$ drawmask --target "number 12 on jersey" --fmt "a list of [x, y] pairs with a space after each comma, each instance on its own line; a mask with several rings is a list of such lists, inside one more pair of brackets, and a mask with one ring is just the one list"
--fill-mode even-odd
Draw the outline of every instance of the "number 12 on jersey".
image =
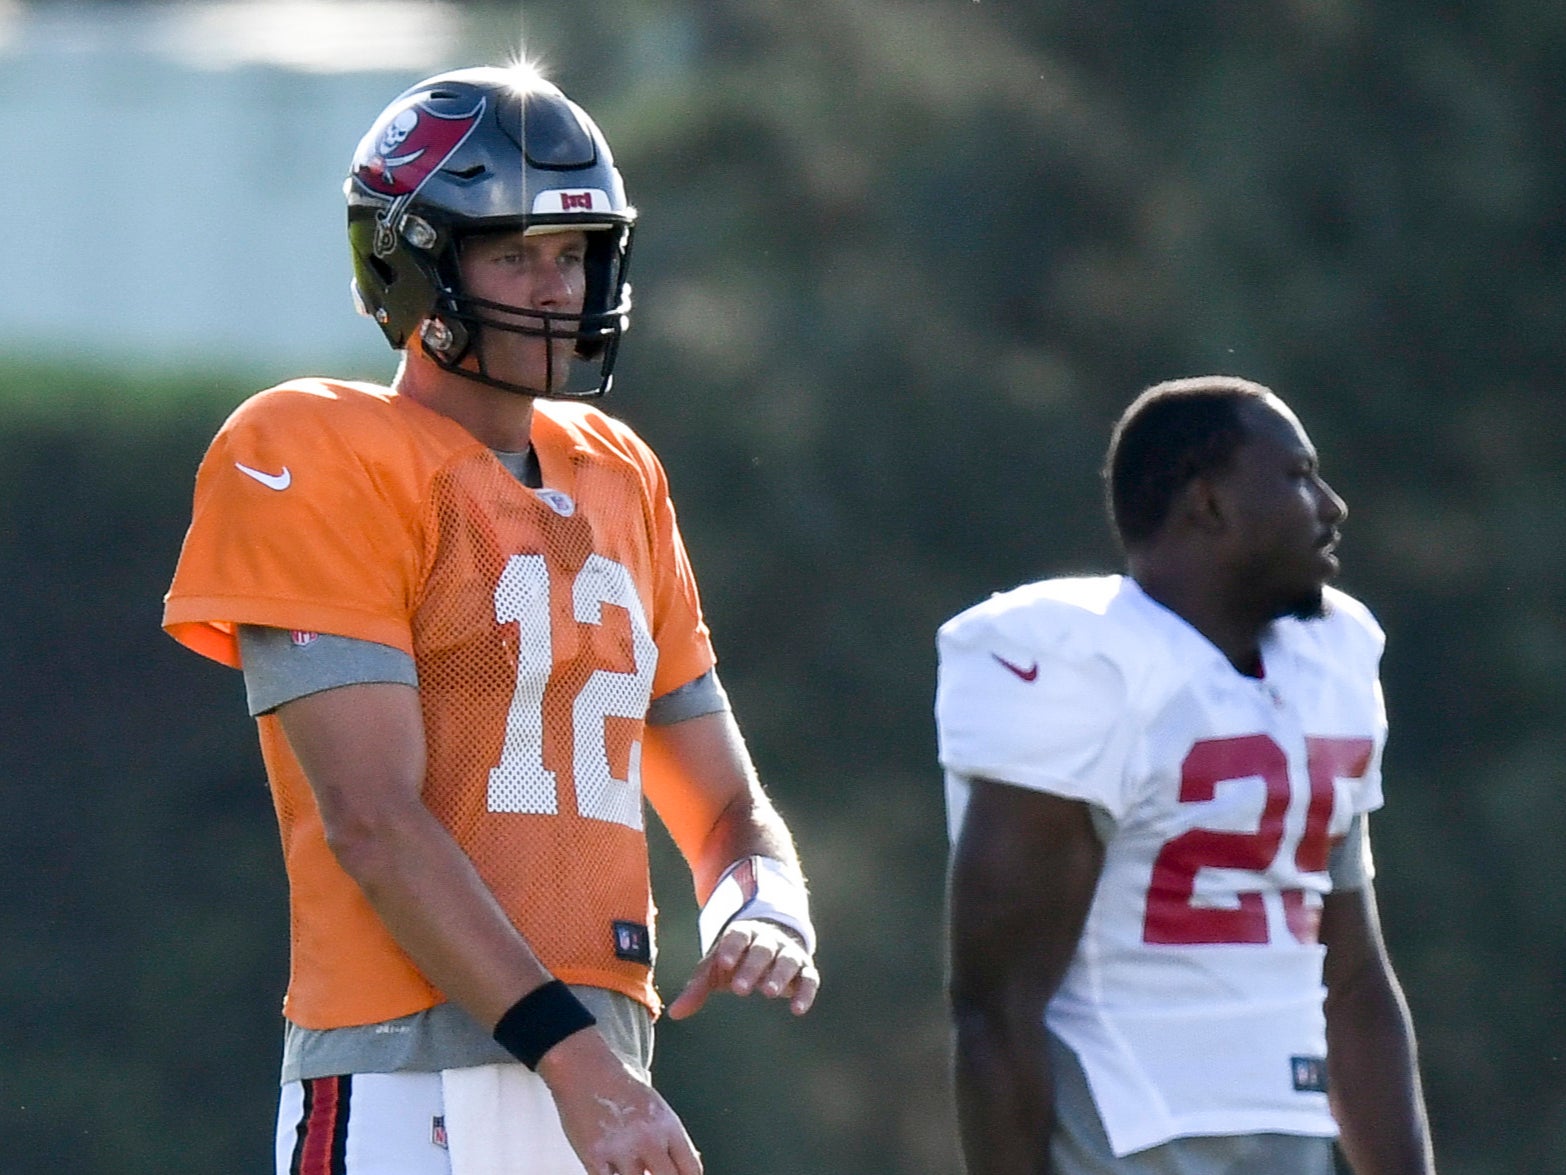
[[[1218, 907], [1195, 903], [1196, 875], [1202, 868], [1234, 870], [1265, 874], [1276, 862], [1283, 844], [1286, 820], [1293, 796], [1285, 753], [1269, 735], [1255, 734], [1196, 742], [1182, 763], [1179, 798], [1181, 803], [1205, 803], [1215, 798], [1218, 783], [1259, 777], [1266, 787], [1263, 810], [1255, 832], [1236, 832], [1195, 827], [1165, 842], [1155, 859], [1148, 892], [1143, 938], [1146, 943], [1168, 945], [1223, 944], [1263, 944], [1269, 941], [1268, 919], [1262, 891], [1239, 892], [1237, 905]], [[1335, 780], [1362, 778], [1369, 768], [1373, 745], [1371, 739], [1306, 737], [1309, 790], [1303, 830], [1294, 852], [1294, 863], [1301, 873], [1326, 870], [1330, 846], [1328, 832], [1335, 799]], [[1298, 942], [1315, 943], [1319, 913], [1308, 908], [1303, 889], [1293, 888], [1281, 892], [1286, 925]]]
[[[632, 745], [626, 779], [615, 778], [606, 751], [605, 721], [608, 717], [645, 718], [658, 655], [633, 578], [624, 566], [595, 553], [588, 558], [572, 582], [572, 616], [579, 624], [600, 625], [603, 605], [618, 605], [628, 613], [635, 667], [629, 672], [594, 670], [572, 701], [572, 769], [579, 815], [614, 823], [640, 830], [643, 826], [639, 743]], [[509, 708], [500, 763], [489, 772], [488, 808], [496, 812], [555, 814], [560, 810], [558, 774], [544, 765], [544, 697], [554, 655], [549, 569], [542, 554], [512, 555], [494, 590], [496, 622], [518, 624], [519, 636], [515, 687]]]

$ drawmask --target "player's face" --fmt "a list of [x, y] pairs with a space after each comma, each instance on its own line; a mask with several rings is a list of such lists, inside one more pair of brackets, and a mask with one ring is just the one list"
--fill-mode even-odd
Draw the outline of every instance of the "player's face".
[[[578, 316], [582, 310], [586, 288], [585, 263], [587, 240], [585, 232], [573, 230], [526, 235], [519, 231], [477, 237], [464, 245], [461, 262], [464, 294], [521, 310]], [[480, 344], [488, 375], [526, 387], [545, 389], [551, 380], [556, 388], [565, 385], [576, 341], [571, 337], [551, 339], [499, 329], [484, 329]], [[542, 328], [540, 318], [485, 309], [484, 316], [536, 330]], [[579, 324], [570, 318], [552, 323], [556, 330], [574, 331]]]
[[1293, 413], [1279, 399], [1242, 405], [1249, 438], [1240, 446], [1226, 481], [1235, 524], [1237, 582], [1249, 604], [1273, 618], [1289, 615], [1306, 618], [1321, 614], [1324, 584], [1337, 572], [1339, 564], [1334, 551], [1348, 507], [1321, 477], [1316, 451]]

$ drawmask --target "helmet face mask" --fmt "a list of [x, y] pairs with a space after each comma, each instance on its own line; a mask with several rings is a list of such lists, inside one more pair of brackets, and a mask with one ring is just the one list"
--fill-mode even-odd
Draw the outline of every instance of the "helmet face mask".
[[[620, 337], [628, 324], [631, 291], [626, 276], [635, 217], [602, 134], [586, 113], [526, 67], [465, 69], [431, 78], [409, 89], [387, 108], [358, 146], [345, 188], [357, 299], [395, 348], [404, 348], [415, 335], [435, 363], [456, 374], [526, 395], [589, 399], [608, 390]], [[575, 228], [586, 233], [585, 293], [581, 314], [485, 301], [465, 293], [459, 263], [462, 244], [474, 235], [522, 231], [529, 234]], [[512, 382], [491, 369], [496, 331], [541, 338], [546, 359], [542, 388]], [[557, 342], [570, 341], [569, 358], [557, 366]]]

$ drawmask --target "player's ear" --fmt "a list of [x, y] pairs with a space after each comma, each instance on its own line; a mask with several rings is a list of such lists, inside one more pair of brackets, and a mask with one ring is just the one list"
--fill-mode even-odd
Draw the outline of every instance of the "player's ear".
[[1210, 475], [1199, 475], [1190, 479], [1175, 496], [1171, 513], [1193, 531], [1209, 535], [1219, 534], [1226, 528], [1231, 508], [1222, 481]]

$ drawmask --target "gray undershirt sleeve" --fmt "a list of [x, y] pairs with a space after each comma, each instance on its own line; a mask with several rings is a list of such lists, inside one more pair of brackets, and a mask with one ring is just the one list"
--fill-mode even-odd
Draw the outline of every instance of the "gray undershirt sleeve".
[[651, 701], [646, 718], [648, 725], [670, 725], [700, 716], [730, 710], [729, 701], [714, 668], [699, 677]]
[[1354, 816], [1346, 835], [1331, 848], [1328, 864], [1328, 872], [1334, 890], [1353, 890], [1362, 888], [1372, 880], [1375, 872], [1368, 831], [1368, 816], [1362, 812]]
[[238, 636], [249, 709], [252, 717], [270, 713], [282, 704], [321, 691], [347, 685], [377, 682], [390, 682], [417, 687], [418, 681], [413, 658], [401, 650], [373, 642], [321, 633], [299, 645], [288, 630], [242, 624]]
[[[390, 682], [417, 687], [418, 679], [413, 658], [399, 649], [369, 641], [326, 634], [317, 635], [304, 644], [296, 644], [291, 633], [283, 629], [243, 625], [238, 633], [250, 715], [268, 714], [282, 704], [321, 691], [351, 684]], [[651, 725], [669, 725], [729, 708], [728, 698], [714, 670], [653, 700], [648, 707], [647, 722]]]

